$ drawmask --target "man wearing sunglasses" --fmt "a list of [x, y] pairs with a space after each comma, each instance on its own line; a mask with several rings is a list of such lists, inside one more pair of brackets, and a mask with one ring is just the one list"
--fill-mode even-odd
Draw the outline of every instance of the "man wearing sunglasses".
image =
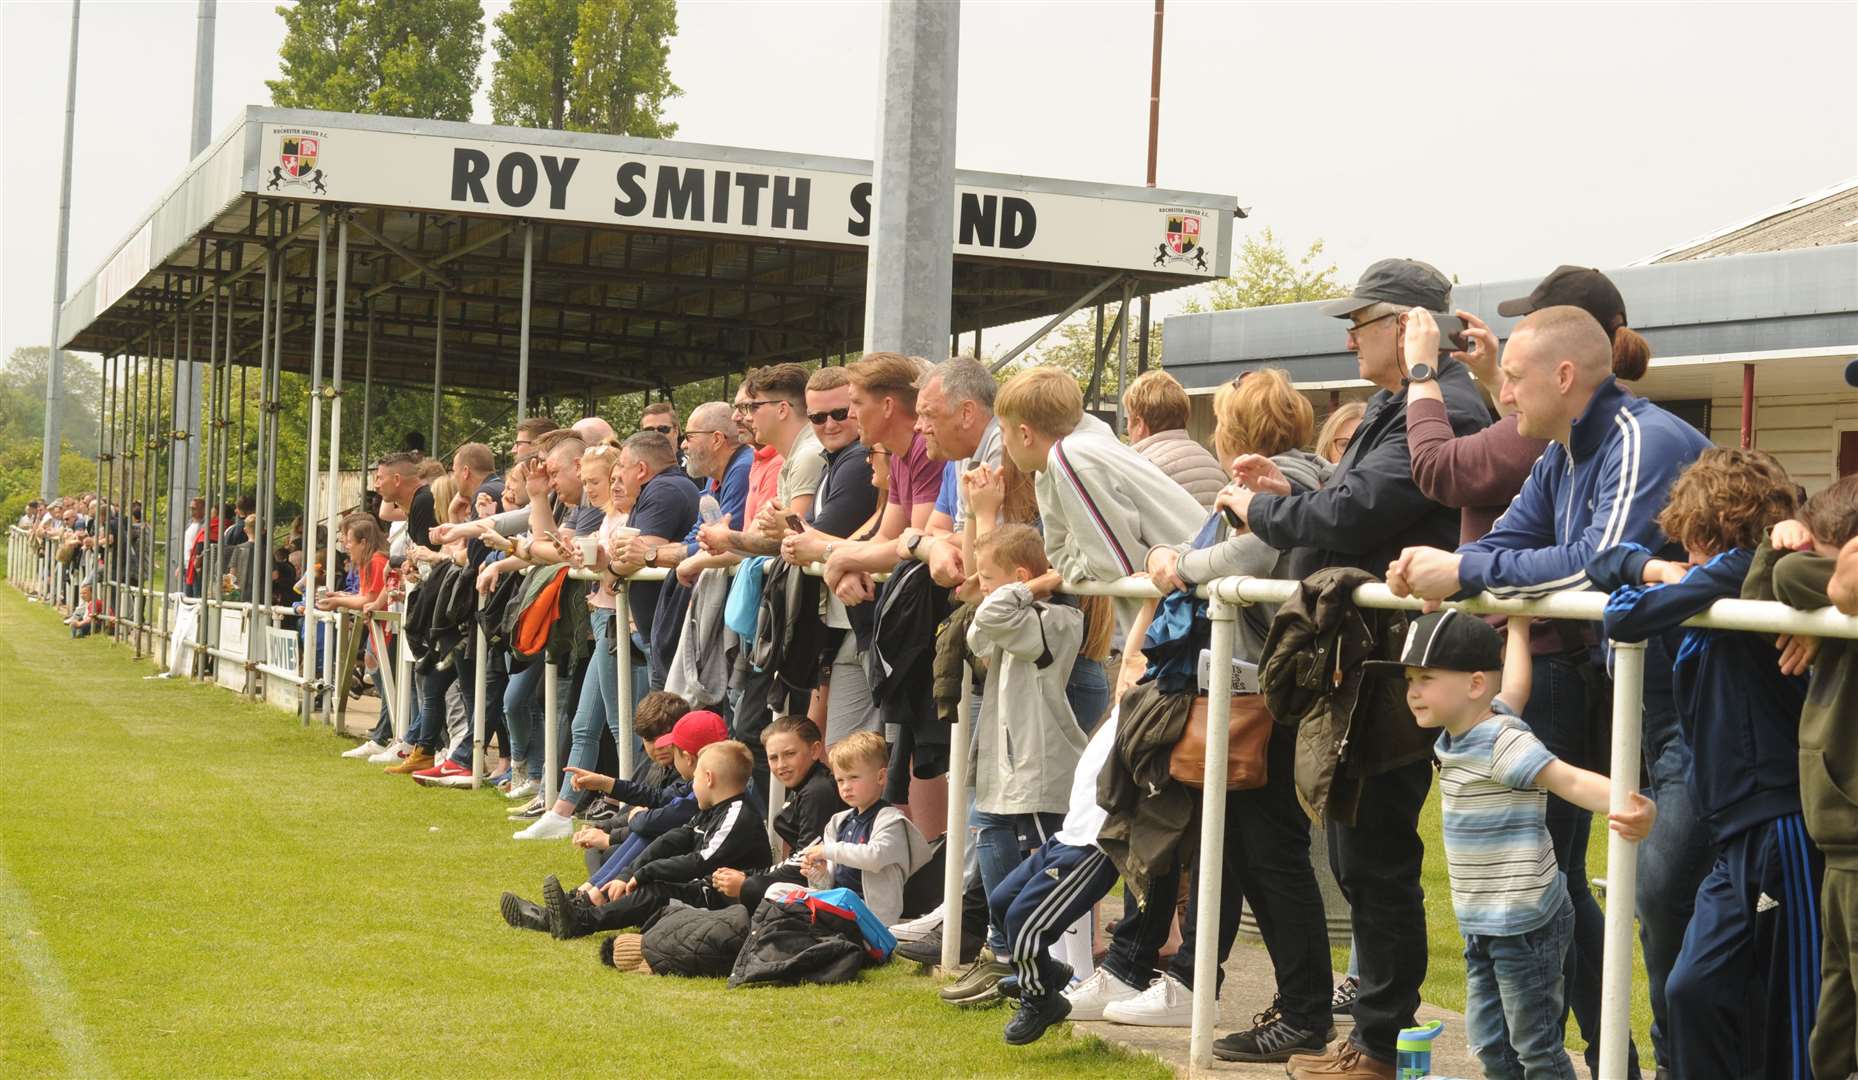
[[821, 446], [805, 413], [805, 398], [809, 372], [796, 363], [770, 365], [752, 372], [744, 383], [745, 395], [737, 415], [750, 417], [756, 440], [776, 451], [780, 464], [775, 476], [774, 494], [752, 515], [752, 524], [742, 530], [729, 530], [712, 533], [705, 544], [713, 549], [751, 555], [778, 555], [780, 548], [780, 528], [789, 514], [805, 519], [810, 513], [825, 467]]

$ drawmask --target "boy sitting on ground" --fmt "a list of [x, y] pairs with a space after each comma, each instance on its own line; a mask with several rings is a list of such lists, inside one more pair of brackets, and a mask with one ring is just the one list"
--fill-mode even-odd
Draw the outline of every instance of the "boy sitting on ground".
[[[1609, 811], [1609, 778], [1562, 762], [1550, 753], [1498, 695], [1504, 645], [1496, 630], [1475, 616], [1448, 609], [1421, 617], [1410, 624], [1401, 660], [1367, 662], [1406, 670], [1408, 705], [1420, 727], [1443, 729], [1437, 743], [1443, 831], [1453, 904], [1465, 942], [1467, 1038], [1489, 1077], [1574, 1077], [1562, 1036], [1562, 966], [1572, 932], [1573, 908], [1554, 858], [1546, 823], [1546, 791], [1596, 813]], [[1630, 809], [1609, 816], [1615, 831], [1636, 841], [1648, 834], [1656, 812], [1651, 801], [1634, 792]], [[1527, 635], [1511, 635], [1520, 642], [1521, 666], [1527, 665]]]
[[933, 852], [919, 830], [902, 812], [880, 797], [886, 783], [889, 749], [883, 737], [874, 732], [857, 732], [835, 743], [828, 752], [839, 795], [848, 808], [831, 817], [820, 841], [804, 850], [800, 865], [809, 885], [818, 889], [846, 887], [859, 895], [873, 914], [886, 926], [900, 921], [904, 904], [904, 887], [910, 876], [930, 861]]
[[744, 797], [754, 762], [749, 749], [739, 741], [727, 740], [707, 745], [698, 756], [692, 782], [699, 811], [689, 823], [664, 834], [650, 844], [630, 872], [605, 890], [608, 902], [597, 904], [583, 893], [568, 894], [557, 888], [546, 893], [552, 932], [564, 939], [639, 926], [674, 900], [696, 907], [720, 909], [736, 902], [709, 884], [712, 873], [723, 866], [759, 870], [769, 865], [768, 837], [751, 804]]
[[[599, 842], [593, 834], [598, 833], [611, 847], [588, 881], [577, 887], [574, 895], [594, 904], [608, 899], [602, 890], [609, 886], [617, 891], [621, 874], [643, 853], [650, 841], [694, 819], [698, 809], [691, 790], [698, 754], [709, 745], [727, 738], [725, 723], [712, 711], [691, 711], [679, 716], [668, 733], [649, 742], [653, 754], [669, 754], [673, 775], [659, 788], [628, 782], [625, 789], [630, 797], [641, 801], [626, 818], [626, 835], [614, 846], [614, 835], [586, 828], [575, 836], [576, 845], [590, 848]], [[500, 909], [507, 923], [516, 928], [555, 932], [548, 912], [561, 905], [549, 902], [564, 892], [558, 878], [550, 873], [542, 882], [543, 904], [536, 904], [507, 891], [500, 899]], [[574, 783], [590, 790], [610, 791], [617, 782], [613, 778], [570, 768]], [[660, 705], [668, 713], [682, 706], [683, 698], [666, 694]]]
[[751, 874], [735, 868], [720, 868], [712, 874], [711, 884], [726, 895], [734, 897], [752, 911], [759, 905], [770, 885], [781, 883], [803, 886], [808, 882], [801, 869], [802, 853], [821, 839], [830, 818], [846, 808], [830, 769], [823, 762], [823, 740], [816, 724], [803, 715], [788, 715], [776, 720], [761, 733], [771, 775], [780, 781], [786, 793], [786, 801], [773, 826], [787, 853], [785, 860], [763, 872]]

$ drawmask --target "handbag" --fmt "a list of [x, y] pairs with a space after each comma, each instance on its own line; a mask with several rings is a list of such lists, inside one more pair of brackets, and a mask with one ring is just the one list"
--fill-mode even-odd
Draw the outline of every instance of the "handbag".
[[[1236, 694], [1231, 697], [1226, 778], [1227, 791], [1256, 789], [1267, 784], [1267, 757], [1274, 721], [1262, 694]], [[1195, 698], [1187, 723], [1169, 758], [1170, 776], [1178, 782], [1194, 789], [1204, 788], [1208, 724], [1208, 697], [1201, 695]]]

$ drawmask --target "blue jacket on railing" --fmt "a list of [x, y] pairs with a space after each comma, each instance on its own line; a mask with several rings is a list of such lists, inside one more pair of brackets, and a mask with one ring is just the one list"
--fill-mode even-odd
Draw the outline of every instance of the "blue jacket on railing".
[[1638, 544], [1624, 544], [1598, 554], [1585, 569], [1595, 586], [1613, 590], [1605, 609], [1604, 630], [1610, 640], [1633, 643], [1660, 634], [1674, 661], [1673, 686], [1684, 736], [1693, 752], [1691, 786], [1713, 840], [1719, 845], [1747, 829], [1800, 810], [1798, 727], [1807, 686], [1805, 677], [1782, 675], [1772, 634], [1680, 626], [1685, 620], [1708, 609], [1718, 599], [1739, 597], [1754, 555], [1749, 549], [1735, 548], [1690, 569], [1679, 584], [1642, 585], [1644, 567], [1653, 554]]
[[1597, 554], [1627, 541], [1657, 551], [1668, 543], [1657, 523], [1673, 480], [1712, 443], [1695, 428], [1649, 401], [1627, 392], [1609, 375], [1573, 425], [1568, 446], [1552, 442], [1537, 461], [1524, 486], [1485, 537], [1459, 547], [1462, 598], [1486, 591], [1503, 598], [1528, 598], [1589, 587], [1588, 562]]

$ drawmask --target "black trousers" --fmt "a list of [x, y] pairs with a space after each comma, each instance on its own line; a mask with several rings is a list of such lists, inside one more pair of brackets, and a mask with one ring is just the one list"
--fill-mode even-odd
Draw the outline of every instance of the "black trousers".
[[[1297, 799], [1294, 781], [1296, 730], [1277, 725], [1269, 742], [1266, 787], [1228, 793], [1223, 858], [1218, 865], [1222, 883], [1218, 928], [1219, 982], [1239, 927], [1242, 903], [1249, 903], [1273, 965], [1284, 1018], [1297, 1027], [1324, 1033], [1331, 1025], [1331, 966], [1324, 907], [1310, 858], [1310, 822]], [[1190, 989], [1193, 985], [1198, 891], [1196, 879], [1182, 927], [1182, 945], [1168, 971]], [[1195, 878], [1214, 863], [1202, 856], [1195, 870]]]
[[1350, 906], [1360, 984], [1351, 1043], [1358, 1050], [1383, 1064], [1395, 1061], [1398, 1031], [1413, 1024], [1428, 963], [1427, 934], [1421, 873], [1424, 849], [1417, 827], [1420, 810], [1430, 791], [1432, 775], [1431, 759], [1423, 759], [1365, 780], [1354, 826], [1328, 824], [1331, 867]]
[[708, 890], [695, 883], [668, 883], [648, 882], [637, 886], [631, 892], [615, 901], [595, 907], [595, 932], [623, 930], [641, 926], [652, 916], [675, 900], [697, 907], [710, 907]]

